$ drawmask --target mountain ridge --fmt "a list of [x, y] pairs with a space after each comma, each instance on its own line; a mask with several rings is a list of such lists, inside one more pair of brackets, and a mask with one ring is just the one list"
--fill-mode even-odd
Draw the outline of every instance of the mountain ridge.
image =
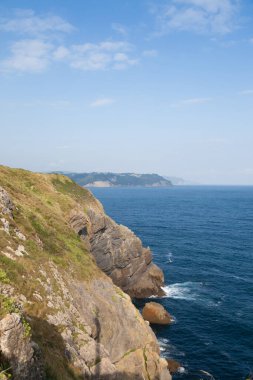
[[168, 179], [160, 175], [154, 173], [150, 174], [131, 173], [129, 172], [124, 173], [102, 172], [85, 172], [81, 173], [69, 172], [54, 172], [59, 174], [63, 174], [67, 176], [73, 180], [81, 186], [86, 187], [169, 187], [173, 186], [172, 182]]

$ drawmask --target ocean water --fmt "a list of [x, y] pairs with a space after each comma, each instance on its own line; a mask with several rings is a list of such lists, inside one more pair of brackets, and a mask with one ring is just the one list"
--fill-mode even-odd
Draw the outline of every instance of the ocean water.
[[[253, 205], [253, 187], [176, 187], [164, 189], [160, 188], [128, 189], [116, 188], [92, 189], [95, 196], [101, 200], [107, 213], [118, 222], [128, 226], [141, 238], [144, 244], [152, 249], [154, 260], [164, 271], [166, 296], [155, 300], [161, 303], [173, 315], [175, 322], [169, 326], [156, 326], [154, 330], [159, 340], [163, 357], [173, 358], [181, 363], [182, 373], [176, 375], [172, 379], [193, 380], [207, 379], [224, 380], [245, 380], [248, 374], [253, 372]], [[143, 306], [146, 300], [137, 303], [139, 307]]]

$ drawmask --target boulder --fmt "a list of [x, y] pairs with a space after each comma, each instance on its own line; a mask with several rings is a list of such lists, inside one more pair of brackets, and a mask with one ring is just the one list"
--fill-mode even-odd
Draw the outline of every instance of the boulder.
[[169, 324], [172, 322], [172, 318], [170, 314], [167, 312], [163, 306], [155, 302], [150, 302], [145, 304], [144, 309], [143, 307], [142, 315], [144, 319], [152, 324], [156, 324], [165, 325]]
[[181, 366], [180, 363], [175, 360], [171, 359], [166, 359], [168, 364], [168, 368], [171, 374], [173, 374], [177, 372]]

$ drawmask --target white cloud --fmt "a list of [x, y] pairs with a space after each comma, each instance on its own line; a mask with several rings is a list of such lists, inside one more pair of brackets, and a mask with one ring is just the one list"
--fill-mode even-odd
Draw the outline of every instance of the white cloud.
[[94, 70], [117, 69], [124, 69], [130, 66], [136, 65], [138, 63], [138, 59], [131, 57], [131, 50], [134, 48], [129, 43], [122, 41], [106, 41], [96, 44], [87, 43], [80, 45], [75, 45], [71, 47], [70, 51], [69, 60], [71, 67], [78, 69], [85, 70]]
[[10, 57], [4, 60], [0, 64], [0, 69], [7, 71], [36, 72], [40, 72], [47, 68], [50, 62], [50, 55], [53, 48], [53, 45], [38, 39], [32, 39], [28, 40], [21, 40], [16, 42], [11, 45], [11, 53]]
[[[68, 33], [75, 29], [73, 26], [59, 16], [51, 15], [37, 15], [34, 11], [30, 10], [20, 11], [14, 11], [14, 16], [9, 19], [0, 19], [0, 31], [5, 32], [12, 32], [16, 38], [13, 42], [13, 35], [9, 45], [9, 49], [0, 63], [0, 71], [42, 72], [50, 65], [54, 63], [64, 63], [75, 69], [86, 71], [105, 70], [111, 69], [118, 70], [124, 69], [138, 64], [139, 59], [134, 56], [134, 46], [128, 42], [119, 40], [114, 41], [110, 40], [106, 40], [96, 43], [86, 42], [82, 44], [73, 44], [67, 45], [64, 41], [64, 35], [57, 39], [59, 33]], [[19, 39], [21, 34], [25, 34], [29, 37]]]
[[176, 103], [172, 103], [169, 107], [176, 108], [184, 106], [191, 106], [204, 104], [212, 100], [211, 98], [188, 98], [190, 99], [185, 99], [180, 101]]
[[239, 0], [172, 0], [166, 5], [156, 9], [155, 11], [157, 18], [159, 31], [158, 34], [162, 34], [167, 33], [171, 30], [186, 31], [190, 31], [198, 33], [223, 34], [231, 32], [235, 26], [234, 16], [238, 7]]
[[91, 107], [98, 107], [107, 106], [113, 104], [115, 102], [114, 99], [110, 98], [99, 98], [97, 99], [90, 104]]
[[117, 23], [113, 23], [112, 25], [112, 29], [116, 32], [122, 35], [123, 36], [127, 36], [128, 32], [127, 28], [121, 24]]
[[153, 49], [151, 50], [146, 50], [142, 52], [142, 55], [145, 57], [156, 57], [158, 54], [157, 50]]
[[74, 69], [79, 69], [85, 71], [91, 71], [111, 69], [120, 70], [138, 64], [138, 59], [132, 56], [131, 50], [133, 49], [133, 46], [126, 42], [118, 41], [104, 41], [97, 44], [89, 43], [68, 46], [61, 45], [56, 47], [54, 43], [47, 42], [41, 39], [25, 39], [13, 43], [10, 47], [10, 56], [0, 63], [0, 69], [6, 71], [41, 72], [47, 68], [53, 62], [62, 62], [67, 64]]
[[13, 32], [21, 34], [39, 35], [47, 33], [57, 32], [66, 33], [72, 32], [75, 28], [68, 22], [58, 16], [52, 15], [43, 15], [37, 16], [33, 10], [16, 10], [13, 17], [8, 19], [0, 19], [0, 30], [7, 32]]
[[239, 92], [239, 95], [253, 95], [253, 90], [249, 89], [250, 90], [244, 90]]
[[56, 60], [63, 60], [67, 58], [70, 54], [70, 53], [69, 49], [64, 46], [60, 46], [56, 48], [53, 53], [53, 58]]

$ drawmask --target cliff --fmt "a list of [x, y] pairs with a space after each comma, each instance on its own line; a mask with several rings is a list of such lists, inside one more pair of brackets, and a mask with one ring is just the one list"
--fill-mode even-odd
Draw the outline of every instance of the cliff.
[[14, 379], [55, 379], [60, 380], [77, 379], [166, 380], [171, 378], [165, 361], [161, 359], [158, 344], [152, 331], [132, 303], [129, 295], [138, 297], [159, 293], [163, 278], [162, 273], [152, 262], [151, 252], [143, 247], [139, 239], [126, 227], [120, 226], [105, 215], [101, 205], [88, 190], [81, 188], [69, 179], [61, 175], [50, 175], [36, 174], [25, 171], [0, 167], [0, 378], [6, 378], [10, 371]]

